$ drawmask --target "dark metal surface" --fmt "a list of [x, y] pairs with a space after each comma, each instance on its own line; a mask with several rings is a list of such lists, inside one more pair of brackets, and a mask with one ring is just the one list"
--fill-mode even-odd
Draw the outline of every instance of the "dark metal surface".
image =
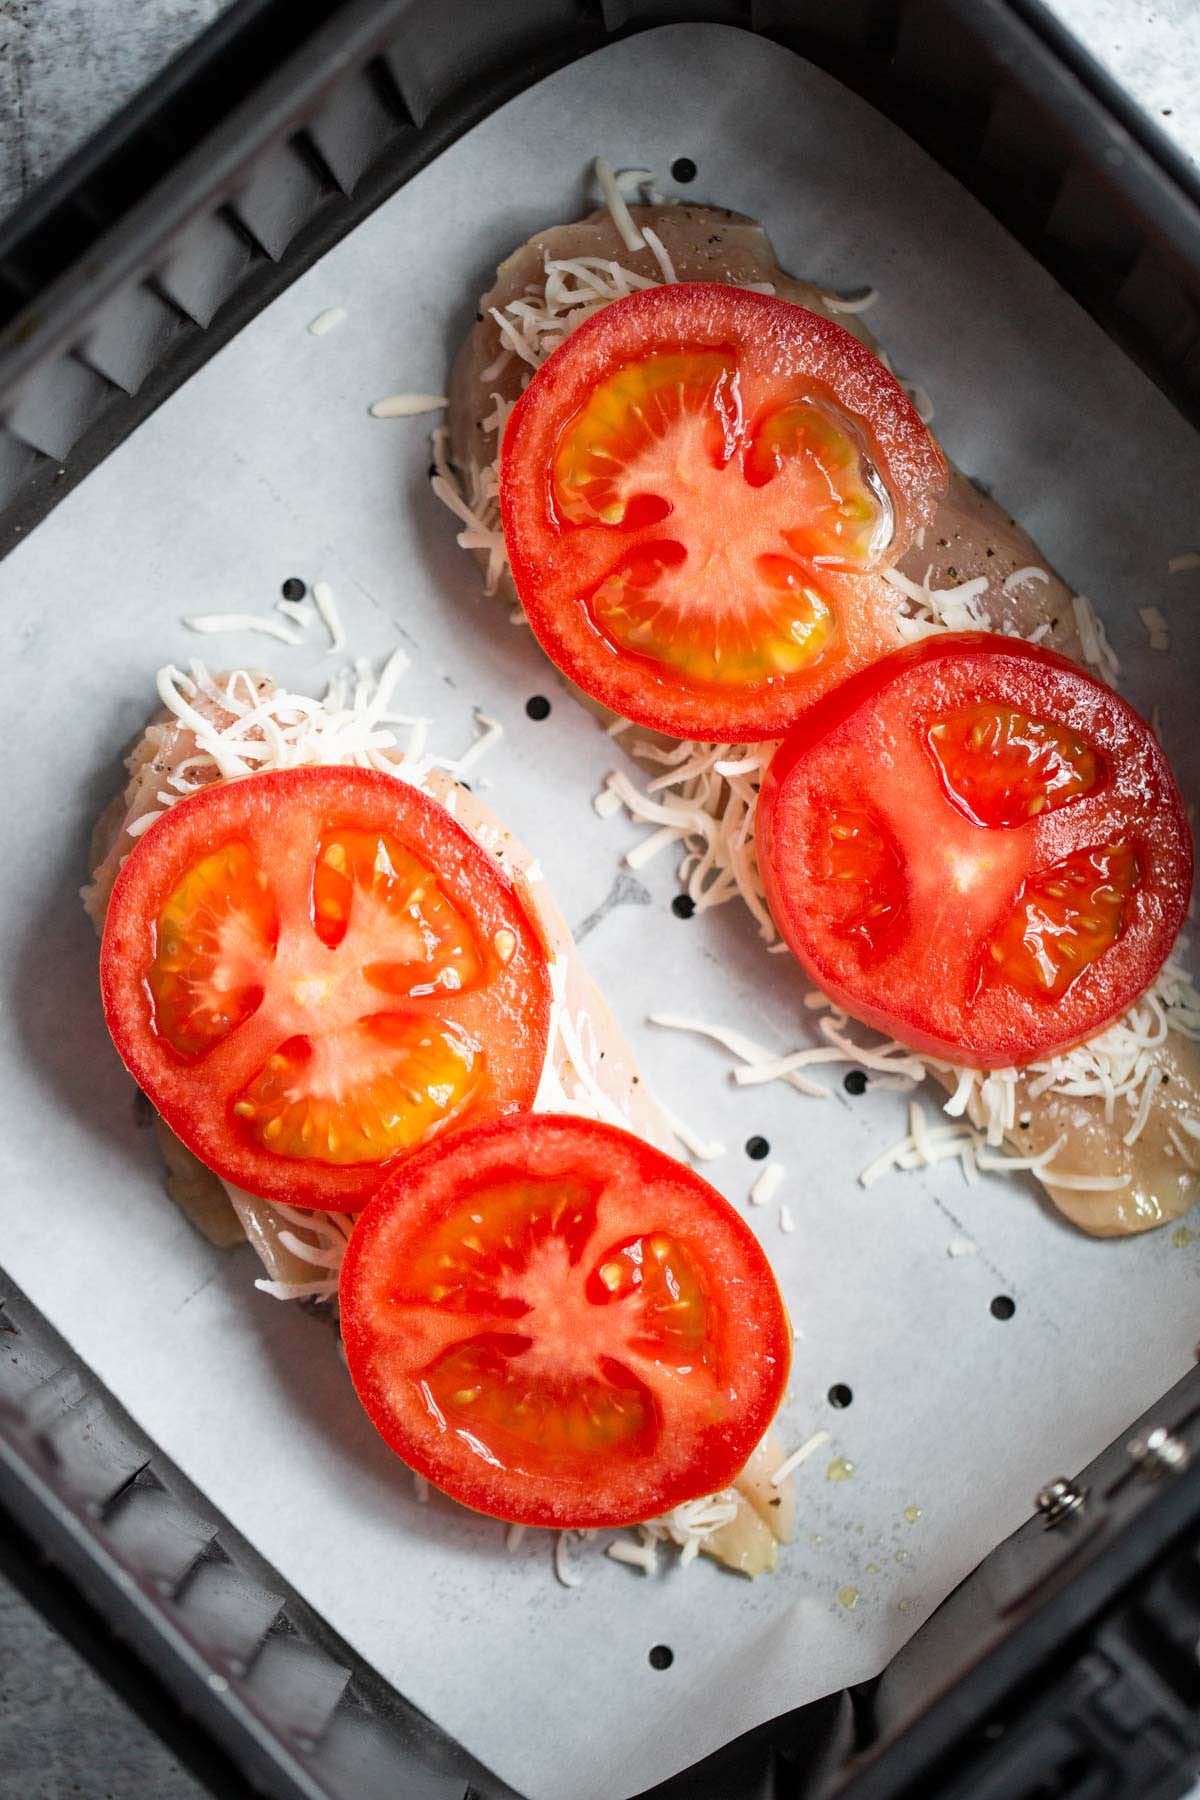
[[138, 1428], [22, 1294], [0, 1273], [0, 1566], [219, 1795], [260, 1793], [278, 1800], [513, 1800], [511, 1791], [386, 1684], [299, 1598]]
[[[617, 37], [663, 22], [709, 19], [760, 31], [798, 50], [882, 108], [982, 200], [1192, 417], [1200, 417], [1200, 185], [1195, 174], [1033, 0], [505, 0], [242, 0], [0, 230], [0, 553], [12, 544], [244, 323], [385, 197], [494, 107], [544, 73]], [[503, 1800], [510, 1792], [358, 1660], [157, 1451], [18, 1293], [0, 1287], [0, 1506], [7, 1510], [8, 1567], [219, 1792], [400, 1800]], [[1088, 1501], [1050, 1530], [1039, 1514], [955, 1592], [875, 1685], [768, 1725], [656, 1792], [656, 1800], [814, 1800], [837, 1792], [856, 1799], [1180, 1793], [1200, 1744], [1200, 1466], [1146, 1482], [1120, 1442], [1078, 1477]], [[1143, 1423], [1195, 1438], [1198, 1379], [1193, 1373]]]

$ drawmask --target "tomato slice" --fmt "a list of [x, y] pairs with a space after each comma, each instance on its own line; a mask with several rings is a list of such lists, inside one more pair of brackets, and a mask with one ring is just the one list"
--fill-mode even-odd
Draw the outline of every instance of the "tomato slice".
[[842, 678], [899, 645], [895, 595], [880, 573], [900, 558], [916, 530], [929, 522], [947, 479], [942, 455], [899, 386], [875, 356], [841, 326], [788, 302], [719, 284], [683, 283], [649, 289], [610, 304], [577, 329], [531, 378], [508, 423], [501, 456], [501, 513], [515, 584], [535, 634], [556, 665], [593, 698], [639, 723], [681, 736], [736, 741], [770, 737]]
[[381, 1188], [355, 1225], [340, 1277], [341, 1324], [348, 1366], [360, 1399], [379, 1433], [406, 1463], [456, 1500], [500, 1518], [543, 1526], [610, 1526], [645, 1519], [725, 1486], [739, 1473], [770, 1423], [787, 1384], [791, 1331], [771, 1269], [757, 1238], [729, 1204], [692, 1170], [617, 1128], [570, 1116], [525, 1115], [454, 1134], [410, 1158]]
[[550, 993], [544, 949], [513, 888], [490, 858], [441, 806], [406, 782], [372, 770], [321, 767], [272, 772], [206, 787], [176, 804], [142, 836], [118, 877], [106, 919], [100, 981], [109, 1029], [125, 1063], [170, 1127], [211, 1169], [246, 1191], [302, 1207], [352, 1211], [402, 1158], [453, 1123], [485, 1120], [532, 1104], [547, 1051]]
[[783, 937], [813, 980], [853, 1015], [924, 1053], [974, 1067], [1018, 1066], [1092, 1036], [1122, 1014], [1152, 982], [1173, 944], [1189, 906], [1193, 849], [1183, 804], [1166, 760], [1146, 723], [1110, 689], [1051, 651], [987, 633], [928, 637], [862, 672], [807, 713], [778, 748], [763, 784], [757, 811], [756, 844], [768, 900]]

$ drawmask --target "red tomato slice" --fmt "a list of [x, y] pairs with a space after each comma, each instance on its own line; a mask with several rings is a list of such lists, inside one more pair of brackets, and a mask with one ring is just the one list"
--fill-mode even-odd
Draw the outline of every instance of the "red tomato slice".
[[533, 630], [556, 665], [590, 696], [638, 723], [684, 737], [740, 741], [777, 735], [807, 705], [858, 668], [899, 646], [895, 595], [879, 572], [899, 560], [916, 529], [928, 523], [946, 483], [945, 460], [898, 384], [873, 354], [839, 325], [788, 302], [714, 283], [684, 283], [645, 290], [607, 306], [576, 330], [533, 376], [510, 418], [501, 454], [501, 510], [514, 581]]
[[784, 939], [813, 980], [853, 1015], [926, 1054], [977, 1067], [1018, 1066], [1092, 1036], [1124, 1012], [1154, 980], [1186, 916], [1192, 882], [1192, 846], [1183, 803], [1162, 752], [1145, 722], [1109, 688], [1051, 651], [1002, 637], [968, 634], [927, 638], [861, 673], [806, 714], [779, 747], [762, 786], [755, 838], [769, 904]]
[[179, 802], [145, 833], [121, 870], [108, 911], [101, 956], [101, 984], [108, 1026], [124, 1062], [171, 1128], [210, 1168], [246, 1191], [302, 1207], [352, 1211], [402, 1158], [452, 1123], [486, 1120], [533, 1103], [548, 1042], [550, 995], [544, 948], [512, 887], [489, 857], [437, 802], [393, 776], [361, 769], [316, 767], [268, 773], [210, 786]]
[[542, 1526], [613, 1526], [648, 1518], [728, 1485], [741, 1470], [775, 1414], [789, 1376], [790, 1326], [770, 1266], [756, 1237], [723, 1197], [691, 1170], [624, 1131], [575, 1117], [526, 1115], [456, 1134], [411, 1157], [382, 1187], [355, 1225], [340, 1277], [341, 1325], [351, 1379], [376, 1429], [407, 1464], [458, 1501], [499, 1518]]

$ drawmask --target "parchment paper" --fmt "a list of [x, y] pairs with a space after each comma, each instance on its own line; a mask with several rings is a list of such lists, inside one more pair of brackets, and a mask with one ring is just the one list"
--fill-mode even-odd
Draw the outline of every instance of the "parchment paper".
[[[1197, 443], [1163, 399], [981, 210], [898, 131], [787, 51], [727, 28], [685, 27], [638, 36], [551, 78], [472, 132], [305, 276], [106, 461], [0, 569], [7, 650], [0, 676], [6, 753], [0, 1251], [4, 1264], [171, 1456], [380, 1671], [516, 1786], [543, 1800], [609, 1800], [635, 1792], [775, 1713], [874, 1672], [960, 1577], [1027, 1513], [1040, 1482], [1078, 1467], [1187, 1367], [1196, 1337], [1200, 1244], [1177, 1247], [1169, 1231], [1125, 1243], [1094, 1243], [1057, 1222], [1021, 1178], [966, 1185], [951, 1167], [859, 1188], [856, 1170], [904, 1128], [897, 1094], [806, 1100], [788, 1089], [732, 1089], [720, 1051], [645, 1026], [650, 1009], [683, 1005], [789, 1047], [803, 1028], [798, 983], [734, 908], [679, 922], [668, 858], [643, 872], [642, 901], [604, 907], [636, 829], [593, 817], [589, 799], [620, 753], [558, 686], [529, 636], [487, 600], [426, 480], [429, 420], [376, 422], [366, 408], [395, 389], [436, 390], [495, 262], [535, 227], [579, 213], [591, 157], [665, 171], [681, 155], [700, 165], [691, 194], [765, 218], [786, 265], [832, 286], [881, 288], [873, 322], [901, 368], [931, 389], [948, 450], [1003, 498], [1104, 614], [1134, 700], [1159, 703], [1184, 787], [1196, 793], [1197, 575], [1166, 578], [1165, 561], [1196, 532]], [[578, 1590], [554, 1582], [550, 1541], [534, 1534], [511, 1556], [497, 1527], [437, 1501], [423, 1507], [356, 1407], [327, 1327], [253, 1291], [250, 1256], [212, 1253], [162, 1196], [159, 1161], [99, 1017], [93, 936], [77, 902], [91, 820], [116, 785], [119, 749], [152, 709], [155, 666], [195, 654], [269, 667], [294, 684], [322, 683], [339, 659], [251, 639], [195, 640], [180, 615], [219, 609], [268, 610], [287, 576], [331, 581], [360, 656], [408, 644], [415, 664], [401, 691], [451, 752], [470, 742], [474, 704], [503, 721], [508, 736], [486, 765], [490, 799], [539, 855], [573, 922], [602, 911], [586, 953], [665, 1100], [729, 1147], [706, 1171], [740, 1204], [758, 1170], [741, 1148], [753, 1132], [769, 1137], [799, 1229], [782, 1236], [774, 1207], [750, 1213], [774, 1257], [798, 1333], [785, 1433], [796, 1442], [824, 1423], [835, 1441], [801, 1471], [800, 1529], [777, 1574], [752, 1584], [703, 1563], [648, 1579], [581, 1545]], [[1169, 614], [1173, 654], [1152, 656], [1133, 607], [1140, 600]], [[349, 317], [323, 338], [305, 327], [333, 305]], [[549, 720], [529, 721], [523, 703], [536, 692], [553, 698]], [[853, 1388], [851, 1408], [834, 1413], [824, 1396], [835, 1381]], [[664, 1642], [676, 1653], [670, 1671], [651, 1670], [646, 1652]], [[833, 1455], [854, 1464], [849, 1481], [826, 1480]], [[1008, 1323], [988, 1311], [1001, 1292], [1017, 1301]], [[961, 1236], [979, 1253], [947, 1256]]]

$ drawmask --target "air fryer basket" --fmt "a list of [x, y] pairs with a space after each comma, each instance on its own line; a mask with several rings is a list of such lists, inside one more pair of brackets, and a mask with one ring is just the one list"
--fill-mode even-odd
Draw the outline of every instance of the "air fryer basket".
[[[0, 554], [11, 546], [217, 348], [378, 203], [488, 112], [542, 75], [614, 39], [663, 22], [711, 21], [761, 32], [817, 63], [895, 120], [986, 204], [1192, 420], [1200, 421], [1200, 188], [1195, 173], [1033, 0], [587, 0], [348, 0], [243, 0], [0, 229]], [[654, 1791], [655, 1796], [768, 1797], [1167, 1795], [1185, 1790], [1200, 1740], [1200, 1369], [1188, 1375], [1095, 1462], [1041, 1497], [1041, 1509], [945, 1602], [877, 1682], [775, 1720]], [[23, 1296], [0, 1272], [0, 1554], [5, 1568], [220, 1793], [460, 1800], [512, 1792], [364, 1665], [155, 1448]]]

